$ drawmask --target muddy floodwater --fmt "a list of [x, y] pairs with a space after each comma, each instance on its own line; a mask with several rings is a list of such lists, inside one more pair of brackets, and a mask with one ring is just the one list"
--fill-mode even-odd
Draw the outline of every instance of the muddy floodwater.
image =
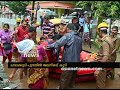
[[[106, 89], [120, 89], [120, 79], [117, 74], [118, 70], [119, 72], [120, 70], [119, 68], [115, 68], [115, 79], [113, 80], [107, 79], [106, 85]], [[96, 85], [95, 81], [83, 81], [85, 82], [76, 83], [75, 85], [75, 89], [95, 89], [96, 88], [95, 85], [96, 87], [95, 83]], [[17, 73], [16, 73], [14, 78], [13, 81], [14, 82], [17, 84], [19, 89], [28, 89], [27, 85], [27, 81], [25, 76], [20, 82], [19, 75], [19, 71], [18, 69]], [[49, 85], [48, 89], [56, 89], [59, 85], [59, 80], [55, 79], [51, 79], [50, 77], [49, 81]], [[8, 68], [7, 61], [4, 65], [4, 68], [7, 75], [9, 75], [11, 73], [12, 69], [10, 68]], [[91, 50], [89, 47], [90, 46], [84, 46], [83, 48], [86, 50], [93, 52], [97, 52], [97, 49], [96, 49], [92, 46]], [[117, 57], [118, 55], [117, 60], [116, 62], [120, 62], [120, 53], [117, 53]], [[1, 56], [1, 58], [0, 61], [2, 58]], [[0, 62], [1, 64], [1, 60]]]

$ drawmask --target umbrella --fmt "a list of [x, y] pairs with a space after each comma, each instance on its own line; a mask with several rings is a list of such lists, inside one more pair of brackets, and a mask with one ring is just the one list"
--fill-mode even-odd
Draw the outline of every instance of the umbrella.
[[59, 18], [54, 18], [56, 19], [51, 19], [50, 22], [52, 22], [54, 25], [59, 24], [61, 23], [61, 19]]

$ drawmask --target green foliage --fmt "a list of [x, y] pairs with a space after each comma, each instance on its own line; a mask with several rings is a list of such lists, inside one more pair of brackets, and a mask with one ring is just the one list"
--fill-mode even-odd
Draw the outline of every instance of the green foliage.
[[117, 18], [120, 17], [119, 13], [120, 14], [119, 10], [120, 12], [120, 2], [118, 1], [80, 1], [76, 3], [76, 6], [83, 8], [85, 10], [87, 10], [89, 7], [92, 12], [93, 12], [94, 16], [98, 16], [111, 17], [109, 18], [113, 17]]
[[31, 2], [29, 1], [8, 1], [7, 4], [9, 6], [10, 10], [12, 10], [15, 14], [19, 14], [17, 13], [21, 12], [21, 14], [24, 14], [26, 9], [26, 6]]

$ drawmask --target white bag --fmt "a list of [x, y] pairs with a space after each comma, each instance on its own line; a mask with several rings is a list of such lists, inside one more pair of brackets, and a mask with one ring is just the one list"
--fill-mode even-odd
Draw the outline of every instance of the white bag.
[[18, 47], [18, 52], [22, 54], [28, 53], [34, 46], [35, 45], [34, 41], [29, 39], [24, 39], [26, 40], [21, 41], [17, 43], [16, 44], [17, 49]]

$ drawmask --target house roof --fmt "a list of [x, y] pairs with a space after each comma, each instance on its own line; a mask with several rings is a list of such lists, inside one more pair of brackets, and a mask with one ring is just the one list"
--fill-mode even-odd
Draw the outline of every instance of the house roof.
[[[40, 2], [39, 4], [41, 8], [55, 8], [68, 9], [73, 9], [74, 7], [74, 5], [70, 3], [61, 2], [55, 1], [51, 1], [47, 2]], [[28, 5], [26, 8], [28, 9], [32, 9], [32, 5]], [[37, 5], [36, 3], [34, 7], [35, 7], [36, 9]]]

